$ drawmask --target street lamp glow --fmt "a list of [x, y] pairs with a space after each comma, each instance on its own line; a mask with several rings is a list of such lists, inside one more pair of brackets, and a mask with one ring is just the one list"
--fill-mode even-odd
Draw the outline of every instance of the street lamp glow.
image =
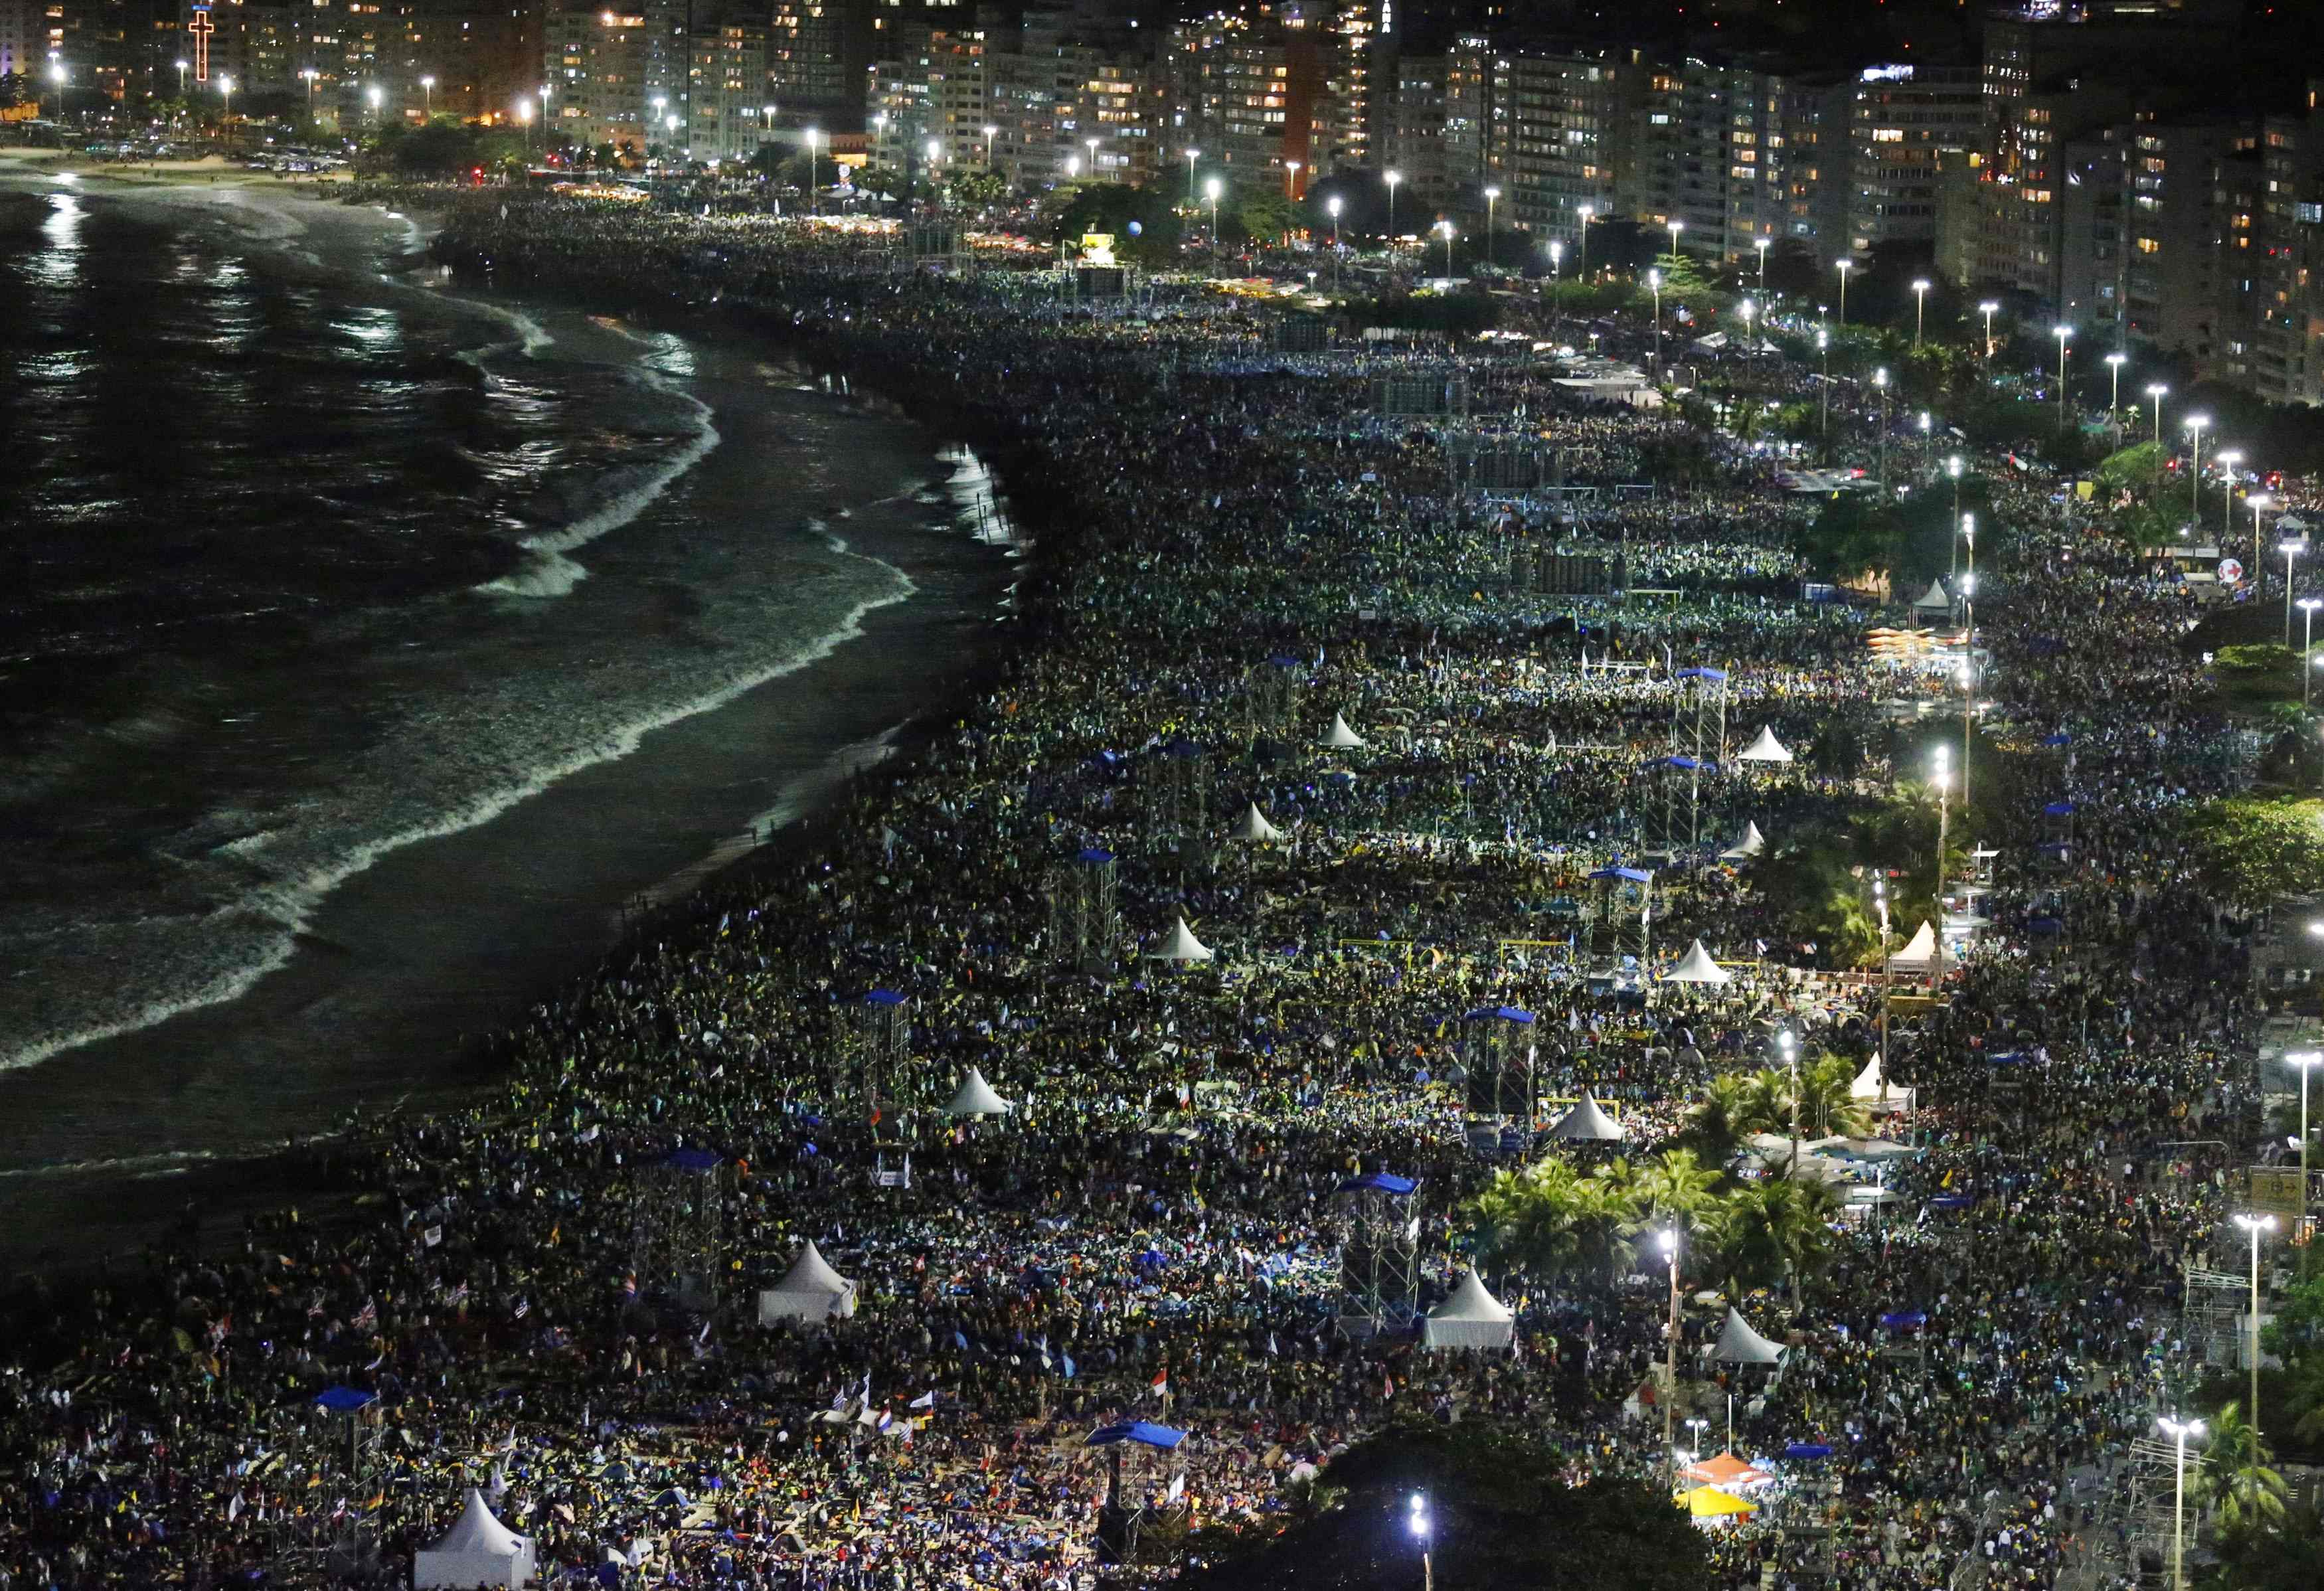
[[1204, 185], [1205, 196], [1214, 203], [1222, 194], [1222, 185], [1217, 178], [1207, 180]]

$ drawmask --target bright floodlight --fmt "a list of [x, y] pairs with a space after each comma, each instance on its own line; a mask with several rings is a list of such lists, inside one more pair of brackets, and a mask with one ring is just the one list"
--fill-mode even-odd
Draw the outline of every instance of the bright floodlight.
[[1980, 302], [1978, 307], [1980, 313], [1987, 315], [1997, 313], [2001, 307], [1997, 301], [1987, 301]]
[[1222, 185], [1218, 179], [1213, 178], [1205, 182], [1205, 194], [1211, 200], [1215, 201], [1222, 196]]
[[2166, 385], [2159, 384], [2153, 384], [2144, 387], [2144, 393], [2151, 398], [2158, 398], [2167, 394], [2170, 389]]
[[2272, 1215], [2253, 1215], [2237, 1213], [2233, 1217], [2234, 1223], [2242, 1229], [2255, 1234], [2273, 1231], [2277, 1225], [2276, 1217]]
[[1657, 1244], [1666, 1256], [1674, 1255], [1678, 1242], [1678, 1234], [1674, 1229], [1664, 1230], [1657, 1235]]
[[2206, 1423], [2200, 1420], [2181, 1420], [2167, 1416], [2158, 1417], [2158, 1426], [2175, 1438], [2199, 1438], [2207, 1430]]
[[2118, 352], [2106, 355], [2103, 361], [2110, 365], [2119, 365], [2126, 362], [2127, 355]]

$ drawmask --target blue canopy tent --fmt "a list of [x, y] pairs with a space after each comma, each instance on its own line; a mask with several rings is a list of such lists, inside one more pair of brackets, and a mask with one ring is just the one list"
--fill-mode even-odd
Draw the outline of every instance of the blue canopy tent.
[[352, 1413], [377, 1401], [378, 1393], [342, 1385], [333, 1385], [316, 1394], [313, 1402], [330, 1412], [344, 1414]]
[[2040, 744], [2045, 747], [2061, 747], [2070, 743], [2070, 736], [2063, 732], [2059, 732], [2043, 738]]
[[1380, 1170], [1351, 1177], [1339, 1185], [1336, 1190], [1341, 1193], [1351, 1193], [1373, 1191], [1397, 1196], [1409, 1195], [1416, 1187], [1416, 1181]]
[[890, 990], [875, 988], [868, 991], [860, 997], [861, 1003], [869, 1005], [893, 1006], [904, 1004], [907, 997], [900, 994]]
[[1611, 866], [1596, 870], [1587, 875], [1591, 879], [1611, 879], [1640, 883], [1651, 883], [1653, 876], [1651, 871], [1620, 866]]
[[1969, 1207], [1974, 1202], [1973, 1196], [1966, 1194], [1943, 1194], [1932, 1198], [1927, 1202], [1932, 1208], [1952, 1210]]
[[1786, 1459], [1803, 1460], [1816, 1460], [1830, 1457], [1834, 1450], [1828, 1443], [1793, 1443], [1786, 1446], [1783, 1455]]
[[1905, 1331], [1917, 1330], [1927, 1323], [1926, 1312], [1917, 1310], [1886, 1312], [1878, 1318], [1878, 1324], [1885, 1328], [1894, 1331]]
[[1074, 860], [1087, 865], [1101, 865], [1113, 862], [1116, 858], [1112, 853], [1093, 846], [1084, 848], [1076, 853]]
[[1675, 679], [1700, 679], [1716, 682], [1726, 680], [1729, 677], [1725, 671], [1710, 666], [1692, 666], [1676, 671]]
[[1183, 1430], [1144, 1420], [1130, 1420], [1100, 1428], [1085, 1438], [1085, 1447], [1105, 1447], [1126, 1443], [1133, 1443], [1161, 1450], [1174, 1449], [1185, 1440], [1187, 1433]]
[[693, 1172], [702, 1172], [713, 1170], [722, 1163], [722, 1157], [715, 1152], [699, 1148], [687, 1148], [676, 1151], [666, 1157], [661, 1163], [673, 1170]]
[[1481, 1008], [1465, 1013], [1462, 1021], [1478, 1021], [1493, 1019], [1519, 1023], [1533, 1023], [1536, 1019], [1535, 1014], [1519, 1009], [1504, 1005], [1491, 1008]]

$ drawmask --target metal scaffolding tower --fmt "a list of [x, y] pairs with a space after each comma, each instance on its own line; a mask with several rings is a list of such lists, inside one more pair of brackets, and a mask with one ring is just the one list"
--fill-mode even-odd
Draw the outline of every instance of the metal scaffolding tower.
[[1651, 870], [1612, 865], [1591, 872], [1592, 896], [1585, 920], [1585, 964], [1595, 967], [1601, 958], [1618, 963], [1623, 956], [1632, 957], [1642, 970], [1646, 967], [1650, 947], [1654, 874]]
[[656, 1295], [683, 1309], [700, 1311], [715, 1307], [724, 1245], [723, 1157], [706, 1149], [685, 1148], [638, 1170], [633, 1193], [632, 1263], [639, 1300]]
[[1506, 1005], [1472, 1010], [1463, 1016], [1462, 1055], [1464, 1070], [1465, 1129], [1471, 1146], [1489, 1150], [1503, 1148], [1512, 1129], [1518, 1142], [1509, 1147], [1524, 1149], [1533, 1126], [1537, 1096], [1536, 1022], [1534, 1013]]
[[1377, 1170], [1348, 1179], [1335, 1190], [1342, 1208], [1339, 1329], [1352, 1339], [1366, 1340], [1407, 1328], [1418, 1309], [1418, 1218], [1413, 1208], [1414, 1180]]
[[844, 1004], [838, 1011], [832, 1066], [833, 1098], [868, 1121], [898, 1118], [927, 1107], [925, 1068], [914, 1066], [910, 1055], [910, 1002], [905, 995], [887, 989], [872, 989]]
[[1117, 861], [1112, 853], [1093, 846], [1047, 869], [1045, 883], [1048, 920], [1047, 945], [1052, 958], [1064, 965], [1083, 967], [1110, 964], [1120, 936], [1118, 905]]

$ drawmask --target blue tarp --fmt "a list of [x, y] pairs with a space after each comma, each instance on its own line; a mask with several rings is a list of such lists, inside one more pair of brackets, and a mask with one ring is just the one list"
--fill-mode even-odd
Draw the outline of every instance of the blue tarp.
[[1906, 1330], [1916, 1329], [1927, 1323], [1927, 1317], [1924, 1312], [1917, 1310], [1888, 1312], [1880, 1316], [1878, 1321], [1883, 1327], [1892, 1330]]
[[1136, 1420], [1103, 1427], [1092, 1433], [1085, 1440], [1086, 1447], [1108, 1446], [1126, 1442], [1133, 1442], [1166, 1450], [1174, 1448], [1185, 1439], [1186, 1433], [1182, 1430], [1147, 1421]]
[[2059, 747], [2070, 744], [2071, 737], [2063, 732], [2059, 732], [2045, 737], [2040, 744], [2046, 747]]
[[1114, 854], [1096, 847], [1088, 847], [1078, 852], [1074, 859], [1079, 862], [1093, 865], [1110, 863], [1115, 860]]
[[341, 1385], [334, 1385], [317, 1394], [314, 1401], [318, 1406], [334, 1412], [347, 1413], [362, 1408], [376, 1401], [377, 1393]]
[[2046, 804], [2043, 809], [2045, 815], [2058, 817], [2070, 816], [2074, 809], [2070, 802], [2059, 801]]
[[1724, 681], [1728, 677], [1726, 671], [1713, 667], [1698, 666], [1678, 670], [1675, 678], [1682, 679], [1695, 678]]
[[2039, 917], [2031, 920], [2027, 925], [2029, 931], [2038, 935], [2057, 935], [2061, 931], [2062, 924], [2058, 919], [2052, 917]]
[[1784, 1449], [1784, 1457], [1788, 1459], [1810, 1460], [1829, 1457], [1833, 1450], [1830, 1445], [1821, 1443], [1792, 1443]]
[[1489, 1008], [1481, 1008], [1466, 1013], [1463, 1021], [1478, 1021], [1496, 1018], [1511, 1022], [1532, 1023], [1536, 1020], [1534, 1013], [1506, 1005]]
[[899, 993], [884, 989], [872, 989], [861, 996], [861, 1003], [868, 1005], [894, 1006], [905, 1003], [907, 997]]
[[1396, 1195], [1408, 1195], [1417, 1187], [1415, 1180], [1381, 1170], [1351, 1178], [1339, 1185], [1337, 1191], [1344, 1193], [1357, 1191], [1376, 1190]]
[[1278, 667], [1295, 669], [1305, 667], [1304, 660], [1284, 654], [1274, 654], [1268, 659], [1269, 662]]
[[2015, 1065], [2030, 1063], [2034, 1058], [2031, 1053], [2020, 1050], [1995, 1053], [1987, 1057], [1989, 1063], [1996, 1065]]
[[1716, 772], [1716, 763], [1683, 755], [1674, 755], [1655, 761], [1650, 766], [1667, 766], [1691, 771]]
[[1966, 1194], [1944, 1194], [1928, 1200], [1931, 1208], [1957, 1209], [1969, 1207], [1974, 1201], [1973, 1197]]
[[706, 1149], [680, 1149], [667, 1156], [662, 1163], [669, 1168], [693, 1172], [702, 1172], [714, 1169], [721, 1163], [721, 1156], [715, 1152]]
[[1616, 878], [1636, 883], [1649, 883], [1653, 877], [1651, 871], [1616, 866], [1597, 870], [1587, 875], [1591, 879]]

